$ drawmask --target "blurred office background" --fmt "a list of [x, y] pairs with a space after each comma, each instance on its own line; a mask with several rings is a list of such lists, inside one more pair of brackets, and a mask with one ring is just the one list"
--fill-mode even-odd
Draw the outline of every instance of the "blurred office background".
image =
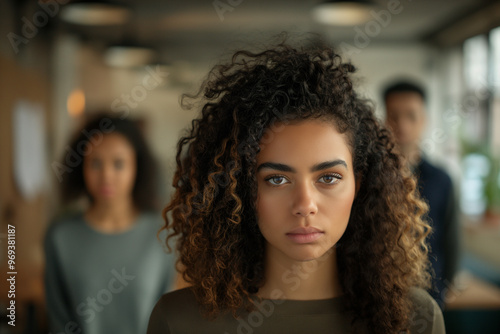
[[481, 0], [374, 0], [366, 15], [349, 12], [319, 12], [319, 0], [201, 0], [179, 1], [152, 0], [96, 1], [43, 0], [1, 0], [0, 5], [0, 246], [0, 289], [0, 312], [4, 322], [7, 303], [7, 224], [16, 225], [16, 328], [1, 324], [2, 333], [41, 333], [46, 331], [43, 283], [43, 237], [50, 220], [61, 209], [57, 197], [58, 175], [63, 172], [58, 164], [70, 136], [90, 112], [98, 110], [110, 110], [139, 120], [161, 166], [163, 202], [169, 198], [176, 140], [196, 114], [196, 109], [188, 111], [180, 109], [179, 98], [182, 93], [195, 92], [207, 72], [219, 59], [228, 57], [234, 49], [259, 46], [284, 30], [290, 32], [293, 40], [303, 36], [314, 40], [313, 32], [335, 46], [360, 69], [357, 76], [361, 93], [373, 100], [378, 114], [383, 119], [382, 88], [397, 78], [407, 78], [425, 85], [428, 97], [428, 125], [422, 147], [429, 159], [449, 172], [458, 190], [464, 250], [461, 262], [461, 271], [447, 301], [448, 307], [445, 316], [449, 333], [500, 333], [500, 98], [500, 2]]

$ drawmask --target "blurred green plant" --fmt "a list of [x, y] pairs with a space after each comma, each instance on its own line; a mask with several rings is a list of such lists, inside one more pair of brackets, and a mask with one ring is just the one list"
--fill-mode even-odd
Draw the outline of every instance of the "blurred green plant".
[[491, 148], [486, 144], [470, 143], [462, 137], [461, 143], [462, 151], [462, 159], [472, 154], [478, 154], [483, 156], [489, 161], [489, 171], [487, 176], [483, 179], [484, 185], [484, 194], [486, 201], [486, 210], [487, 214], [492, 214], [496, 216], [500, 216], [500, 152], [493, 154]]
[[488, 156], [491, 165], [490, 172], [486, 181], [485, 194], [487, 201], [487, 211], [492, 214], [500, 215], [500, 159], [496, 157]]

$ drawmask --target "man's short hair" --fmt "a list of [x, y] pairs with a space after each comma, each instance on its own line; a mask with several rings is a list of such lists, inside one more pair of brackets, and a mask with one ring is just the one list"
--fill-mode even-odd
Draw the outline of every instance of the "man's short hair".
[[417, 93], [425, 103], [426, 99], [425, 93], [422, 87], [414, 83], [407, 81], [399, 81], [387, 87], [384, 91], [384, 101], [386, 101], [388, 96], [395, 93]]

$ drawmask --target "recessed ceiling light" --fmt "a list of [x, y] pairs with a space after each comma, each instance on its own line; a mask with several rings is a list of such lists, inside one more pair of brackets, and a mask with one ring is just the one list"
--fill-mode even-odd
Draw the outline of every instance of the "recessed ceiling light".
[[101, 1], [91, 1], [89, 2], [72, 2], [62, 7], [60, 14], [61, 19], [69, 23], [83, 25], [119, 25], [127, 22], [131, 14], [130, 9], [125, 6]]
[[342, 26], [350, 26], [360, 24], [369, 21], [371, 17], [370, 12], [378, 7], [370, 1], [357, 0], [345, 1], [326, 1], [315, 6], [312, 11], [313, 18], [318, 22], [324, 24]]

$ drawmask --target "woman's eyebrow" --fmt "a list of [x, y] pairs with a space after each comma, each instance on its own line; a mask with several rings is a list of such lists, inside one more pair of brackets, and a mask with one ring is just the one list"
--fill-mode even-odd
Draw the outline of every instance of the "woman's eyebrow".
[[[264, 168], [266, 168], [284, 172], [290, 172], [295, 173], [296, 171], [294, 168], [285, 164], [270, 162], [266, 162], [261, 164], [257, 167], [257, 172]], [[347, 164], [344, 160], [340, 159], [335, 160], [322, 162], [314, 165], [309, 171], [314, 172], [330, 168], [339, 165], [343, 165], [347, 170]]]
[[257, 168], [257, 172], [264, 168], [276, 170], [284, 172], [295, 172], [297, 171], [293, 168], [287, 165], [279, 163], [267, 162], [260, 164]]
[[312, 172], [318, 171], [330, 168], [338, 165], [342, 165], [343, 166], [347, 169], [347, 164], [344, 160], [340, 159], [336, 159], [336, 160], [322, 162], [322, 163], [315, 164], [311, 169]]

